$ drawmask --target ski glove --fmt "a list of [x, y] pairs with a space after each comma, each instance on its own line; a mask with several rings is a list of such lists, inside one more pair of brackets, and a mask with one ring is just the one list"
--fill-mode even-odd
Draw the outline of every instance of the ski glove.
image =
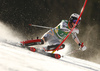
[[80, 46], [79, 50], [84, 51], [88, 48], [82, 44], [84, 43], [78, 45]]

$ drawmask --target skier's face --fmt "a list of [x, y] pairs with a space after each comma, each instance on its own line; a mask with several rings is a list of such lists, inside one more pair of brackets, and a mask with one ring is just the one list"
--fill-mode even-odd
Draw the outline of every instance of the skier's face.
[[[73, 19], [72, 26], [74, 26], [77, 21], [78, 20], [74, 20]], [[79, 20], [76, 26], [77, 27], [80, 23], [80, 22]]]
[[76, 24], [72, 22], [72, 26], [74, 26]]
[[[77, 21], [78, 20], [73, 20], [74, 25]], [[77, 26], [80, 22], [80, 19], [77, 24]]]

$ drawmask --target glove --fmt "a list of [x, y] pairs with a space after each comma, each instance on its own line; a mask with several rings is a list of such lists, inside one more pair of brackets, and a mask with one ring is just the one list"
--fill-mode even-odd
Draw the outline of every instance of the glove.
[[79, 50], [84, 51], [88, 48], [87, 47], [83, 45], [83, 43], [78, 46], [80, 46]]

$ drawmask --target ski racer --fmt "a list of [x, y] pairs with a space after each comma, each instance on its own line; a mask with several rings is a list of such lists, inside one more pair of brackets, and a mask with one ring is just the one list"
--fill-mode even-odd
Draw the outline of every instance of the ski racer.
[[[69, 21], [67, 20], [63, 20], [54, 28], [52, 28], [44, 34], [40, 40], [42, 41], [38, 41], [37, 40], [35, 41], [31, 41], [33, 42], [37, 42], [37, 45], [39, 43], [38, 42], [42, 42], [40, 43], [39, 44], [45, 44], [43, 43], [47, 42], [50, 44], [47, 46], [42, 48], [46, 51], [52, 51], [56, 49], [60, 44], [62, 41], [67, 35], [71, 30], [75, 24], [77, 20], [79, 17], [80, 16], [76, 13], [74, 13], [70, 16]], [[78, 29], [75, 27], [72, 32], [72, 34], [71, 32], [72, 37], [76, 43], [79, 47], [79, 50], [85, 51], [86, 50], [86, 46], [82, 45], [84, 44], [80, 42], [77, 36], [78, 33], [79, 35], [79, 29]], [[63, 43], [59, 48], [58, 50], [63, 49], [65, 46]], [[80, 17], [79, 23], [78, 21], [77, 26], [80, 24], [81, 19]], [[28, 43], [26, 42], [25, 42], [23, 43], [26, 44]], [[31, 43], [32, 42], [28, 42], [29, 43]]]

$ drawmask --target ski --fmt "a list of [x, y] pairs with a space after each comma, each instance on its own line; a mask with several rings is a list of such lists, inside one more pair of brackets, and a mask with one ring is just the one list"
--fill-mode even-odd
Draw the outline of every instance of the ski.
[[33, 52], [35, 52], [48, 56], [56, 59], [60, 59], [61, 57], [61, 55], [59, 54], [54, 54], [45, 52], [45, 50], [42, 50], [38, 48], [32, 47], [26, 47], [27, 49]]
[[[58, 45], [47, 46], [49, 47], [47, 50], [43, 49], [42, 50], [38, 48], [34, 47], [29, 47], [32, 45], [39, 45], [43, 44], [43, 40], [41, 39], [33, 39], [35, 40], [31, 39], [33, 40], [29, 40], [23, 41], [21, 42], [21, 46], [24, 48], [26, 48], [31, 51], [34, 52], [35, 52], [48, 56], [58, 59], [62, 58], [61, 57], [61, 55], [60, 54], [48, 53], [45, 51], [53, 51]], [[60, 50], [64, 48], [64, 45], [62, 45], [62, 47], [57, 50]], [[53, 47], [53, 48], [52, 49], [52, 47]], [[55, 47], [55, 48], [54, 49], [54, 47]]]
[[[4, 40], [3, 42], [7, 44], [21, 48], [34, 52], [48, 56], [53, 58], [60, 59], [61, 57], [61, 55], [60, 54], [56, 54], [48, 53], [38, 48], [33, 47], [23, 46], [21, 43], [15, 42]], [[30, 41], [29, 40], [29, 42], [30, 42]], [[26, 43], [26, 42], [25, 41], [25, 43]], [[31, 45], [31, 44], [30, 43], [30, 45]]]

